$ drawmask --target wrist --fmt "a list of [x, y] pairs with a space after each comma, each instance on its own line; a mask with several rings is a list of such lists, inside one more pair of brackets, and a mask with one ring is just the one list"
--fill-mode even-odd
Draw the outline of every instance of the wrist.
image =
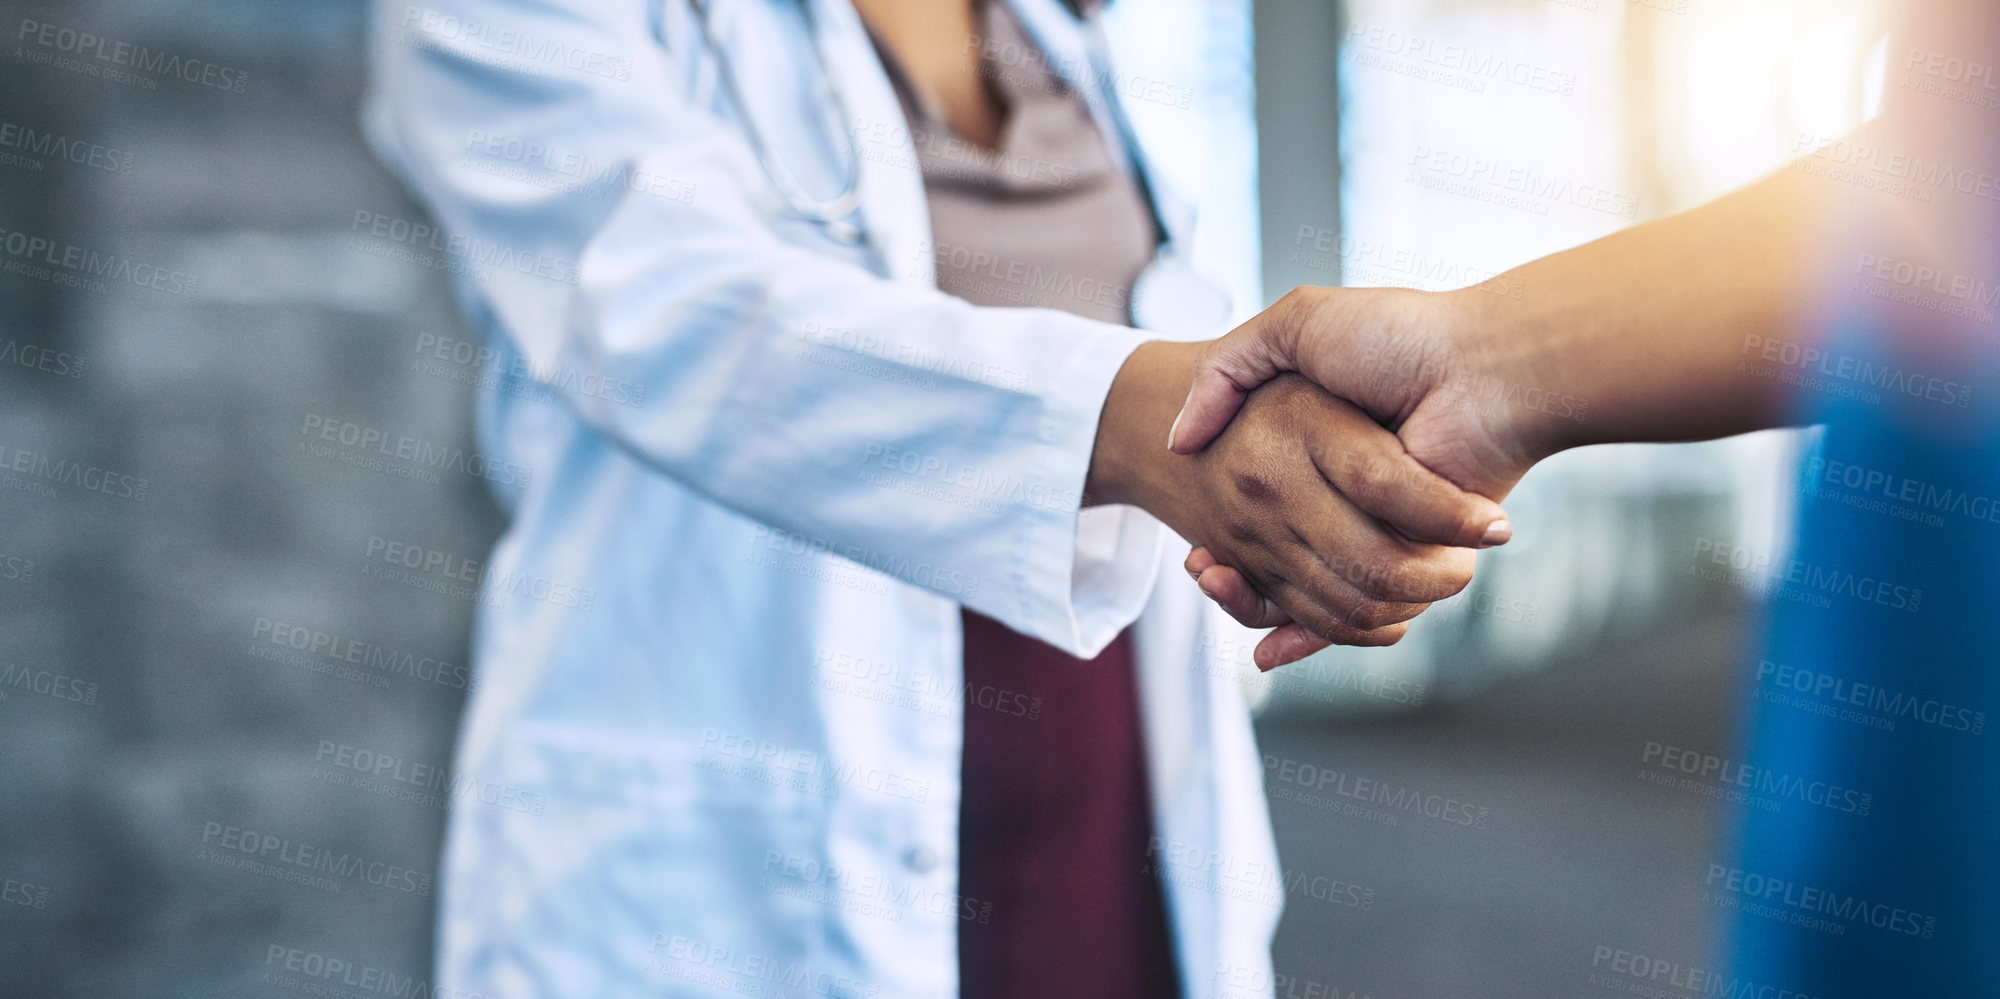
[[1486, 404], [1484, 418], [1526, 467], [1557, 452], [1589, 443], [1586, 431], [1593, 402], [1567, 378], [1558, 333], [1526, 306], [1519, 279], [1506, 274], [1487, 283], [1437, 295], [1438, 321], [1458, 354], [1469, 398]]
[[1127, 504], [1142, 508], [1170, 526], [1180, 528], [1182, 519], [1177, 504], [1183, 500], [1185, 490], [1176, 487], [1191, 460], [1167, 450], [1168, 433], [1190, 389], [1196, 359], [1204, 344], [1149, 340], [1131, 353], [1114, 378], [1101, 412], [1085, 487], [1084, 505]]

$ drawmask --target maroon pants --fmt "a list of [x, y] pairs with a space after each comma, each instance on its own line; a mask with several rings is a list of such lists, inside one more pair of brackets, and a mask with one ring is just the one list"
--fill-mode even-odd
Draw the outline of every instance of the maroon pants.
[[977, 614], [965, 611], [965, 736], [960, 834], [960, 895], [986, 917], [962, 920], [958, 935], [963, 999], [1021, 999], [1058, 996], [1161, 998], [1179, 993], [1164, 898], [1146, 848], [1153, 829], [1131, 640], [1125, 633], [1093, 660], [1080, 660]]

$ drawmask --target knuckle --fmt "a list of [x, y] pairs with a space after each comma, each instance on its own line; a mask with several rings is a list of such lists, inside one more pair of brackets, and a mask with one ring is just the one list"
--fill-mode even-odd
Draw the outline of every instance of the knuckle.
[[1349, 552], [1315, 552], [1318, 562], [1327, 572], [1352, 586], [1366, 596], [1383, 597], [1391, 587], [1388, 581], [1395, 571], [1396, 560], [1391, 552], [1364, 550], [1371, 546], [1362, 545]]
[[1302, 615], [1294, 612], [1293, 619], [1317, 639], [1337, 644], [1345, 644], [1348, 637], [1354, 633], [1355, 629], [1340, 618], [1338, 612], [1324, 612], [1316, 608], [1309, 613]]
[[1263, 606], [1263, 599], [1246, 584], [1231, 586], [1225, 585], [1218, 589], [1218, 601], [1230, 614], [1246, 624], [1262, 616]]
[[1402, 621], [1402, 607], [1384, 601], [1364, 600], [1351, 610], [1348, 616], [1351, 624], [1364, 631], [1372, 631]]
[[1300, 285], [1284, 293], [1273, 307], [1282, 310], [1281, 314], [1296, 321], [1310, 313], [1315, 291], [1309, 286]]
[[1394, 626], [1375, 630], [1368, 633], [1370, 647], [1389, 647], [1397, 644], [1407, 635], [1407, 624], [1399, 624]]
[[1364, 629], [1358, 628], [1344, 628], [1336, 635], [1325, 637], [1335, 644], [1354, 647], [1386, 647], [1396, 645], [1407, 633], [1407, 623], [1398, 623], [1375, 628]]
[[1235, 492], [1244, 499], [1254, 503], [1267, 505], [1279, 502], [1282, 492], [1275, 478], [1267, 468], [1240, 466], [1229, 471], [1230, 483]]
[[1367, 561], [1357, 560], [1351, 563], [1348, 571], [1343, 574], [1347, 580], [1366, 596], [1380, 600], [1407, 600], [1413, 592], [1410, 562], [1408, 556], [1392, 556]]
[[1394, 485], [1398, 478], [1399, 466], [1391, 456], [1380, 451], [1366, 450], [1352, 452], [1348, 464], [1349, 478], [1354, 488], [1376, 492], [1385, 491]]
[[1403, 556], [1385, 563], [1385, 569], [1362, 588], [1377, 599], [1407, 602], [1430, 602], [1443, 599], [1462, 590], [1471, 581], [1474, 565], [1470, 549], [1429, 546], [1427, 551]]
[[1474, 577], [1477, 558], [1472, 550], [1461, 548], [1448, 548], [1441, 552], [1431, 570], [1434, 591], [1441, 594], [1437, 599], [1459, 593], [1469, 585]]
[[1420, 587], [1416, 585], [1415, 574], [1407, 564], [1399, 561], [1383, 564], [1360, 585], [1361, 590], [1372, 598], [1383, 601], [1408, 600], [1420, 595]]

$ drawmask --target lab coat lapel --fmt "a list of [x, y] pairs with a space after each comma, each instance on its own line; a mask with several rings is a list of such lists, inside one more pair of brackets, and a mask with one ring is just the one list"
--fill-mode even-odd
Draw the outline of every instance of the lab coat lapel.
[[1092, 58], [1091, 27], [1079, 19], [1062, 0], [1008, 0], [1028, 33], [1042, 49], [1050, 64], [1085, 100], [1116, 162], [1127, 170], [1142, 169], [1154, 207], [1172, 242], [1190, 246], [1194, 225], [1192, 206], [1168, 187], [1160, 172], [1148, 167], [1146, 154], [1136, 135], [1127, 138], [1109, 102], [1120, 84], [1110, 65], [1099, 66]]
[[812, 5], [831, 72], [841, 87], [850, 120], [846, 124], [858, 150], [864, 226], [878, 256], [878, 272], [886, 278], [935, 285], [928, 207], [907, 122], [892, 86], [857, 11], [848, 0], [804, 0]]

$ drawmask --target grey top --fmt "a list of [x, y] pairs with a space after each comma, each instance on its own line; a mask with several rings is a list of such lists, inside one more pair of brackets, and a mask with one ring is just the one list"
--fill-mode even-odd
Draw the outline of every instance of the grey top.
[[1003, 122], [995, 149], [986, 149], [953, 134], [941, 113], [921, 101], [888, 50], [877, 46], [906, 115], [926, 191], [937, 261], [937, 287], [975, 305], [1055, 308], [1089, 318], [1127, 326], [1132, 284], [1155, 256], [1155, 232], [1143, 195], [1133, 177], [1120, 167], [1083, 98], [1047, 62], [1004, 0], [980, 0], [976, 14], [981, 24], [981, 74], [1000, 106]]

